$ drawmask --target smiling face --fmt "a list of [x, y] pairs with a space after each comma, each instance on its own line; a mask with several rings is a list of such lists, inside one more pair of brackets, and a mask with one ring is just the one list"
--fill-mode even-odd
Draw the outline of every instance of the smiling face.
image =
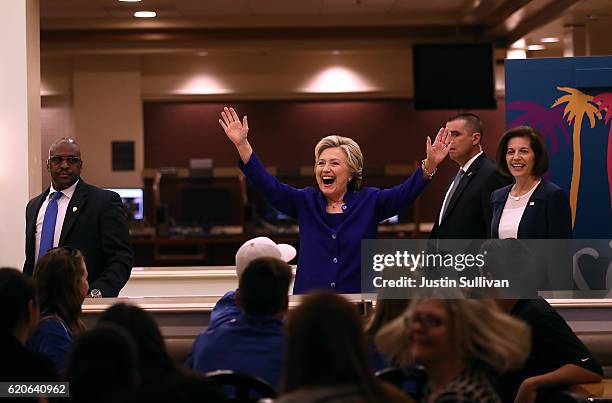
[[326, 149], [321, 152], [315, 166], [315, 174], [318, 186], [321, 191], [328, 199], [335, 200], [339, 200], [347, 191], [348, 182], [351, 179], [352, 173], [347, 163], [347, 158], [345, 153], [340, 147], [332, 147]]
[[49, 157], [47, 161], [47, 169], [50, 173], [54, 190], [61, 191], [71, 186], [79, 179], [82, 166], [82, 161], [80, 158], [80, 151], [79, 146], [74, 143], [66, 142], [60, 142], [52, 147], [49, 152]]
[[532, 176], [536, 160], [535, 158], [535, 154], [531, 146], [529, 138], [525, 137], [513, 137], [508, 142], [506, 152], [506, 161], [509, 171], [514, 178], [522, 178]]
[[465, 119], [456, 119], [451, 121], [447, 122], [446, 127], [450, 133], [451, 141], [448, 148], [450, 158], [461, 166], [465, 165], [470, 159], [480, 151], [480, 140], [481, 134], [472, 132]]
[[417, 362], [426, 366], [429, 364], [436, 364], [449, 358], [457, 353], [456, 348], [453, 344], [451, 338], [451, 327], [449, 314], [447, 309], [443, 302], [439, 300], [432, 299], [422, 301], [417, 304], [412, 311], [412, 315], [408, 318], [406, 323], [410, 342], [410, 354]]

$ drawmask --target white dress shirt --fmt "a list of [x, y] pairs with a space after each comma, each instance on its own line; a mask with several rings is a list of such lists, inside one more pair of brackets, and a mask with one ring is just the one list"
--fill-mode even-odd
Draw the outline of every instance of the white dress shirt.
[[[469, 160], [462, 166], [460, 168], [465, 173], [476, 159], [481, 155], [483, 154], [483, 151], [481, 151], [478, 153]], [[445, 209], [444, 207], [447, 202], [447, 199], [449, 195], [449, 193], [452, 187], [452, 181], [451, 184], [447, 190], [442, 204], [443, 208], [440, 209], [439, 218], [438, 224], [440, 225], [442, 220], [442, 214]], [[446, 209], [448, 208], [447, 206]]]
[[[71, 186], [61, 191], [63, 194], [57, 201], [58, 208], [53, 241], [53, 248], [58, 246], [61, 233], [67, 208], [76, 188], [78, 180]], [[37, 261], [39, 252], [41, 235], [45, 213], [50, 199], [50, 195], [56, 191], [51, 184], [49, 193], [39, 210], [36, 221], [35, 242], [35, 261]]]

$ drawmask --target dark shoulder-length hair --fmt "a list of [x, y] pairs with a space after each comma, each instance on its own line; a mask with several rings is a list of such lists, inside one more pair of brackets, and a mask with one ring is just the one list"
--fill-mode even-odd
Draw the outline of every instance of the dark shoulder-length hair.
[[506, 157], [509, 140], [516, 137], [524, 137], [529, 139], [531, 149], [532, 149], [535, 155], [535, 162], [533, 170], [533, 175], [537, 176], [541, 176], [548, 170], [549, 164], [549, 160], [545, 145], [541, 137], [536, 130], [529, 126], [517, 126], [506, 131], [502, 137], [498, 145], [496, 155], [496, 161], [498, 169], [504, 174], [508, 176], [512, 176], [507, 166]]
[[287, 360], [285, 368], [283, 390], [289, 392], [302, 388], [325, 387], [344, 385], [356, 385], [362, 387], [368, 402], [382, 402], [381, 389], [377, 383], [369, 364], [361, 319], [355, 306], [341, 296], [328, 292], [319, 292], [306, 297], [298, 308], [291, 312], [287, 326]]
[[134, 339], [137, 345], [140, 358], [140, 369], [143, 380], [152, 382], [162, 380], [163, 376], [171, 375], [178, 372], [178, 368], [174, 363], [167, 351], [164, 339], [153, 317], [147, 312], [141, 308], [136, 306], [123, 303], [118, 303], [106, 310], [99, 319], [98, 326], [104, 326], [110, 323], [120, 327], [127, 331]]
[[73, 332], [79, 332], [85, 329], [81, 319], [82, 296], [79, 285], [80, 280], [85, 272], [85, 258], [79, 250], [65, 247], [58, 247], [50, 250], [37, 261], [33, 276], [37, 286], [37, 291], [41, 314], [55, 314], [60, 317]]

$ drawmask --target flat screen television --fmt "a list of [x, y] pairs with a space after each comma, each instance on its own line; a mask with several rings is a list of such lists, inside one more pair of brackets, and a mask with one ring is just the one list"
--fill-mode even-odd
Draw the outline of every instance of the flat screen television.
[[456, 110], [479, 109], [491, 109], [496, 108], [494, 73], [494, 60], [493, 47], [491, 43], [456, 43], [452, 44], [417, 44], [413, 46], [414, 99], [415, 109], [449, 109]]
[[126, 209], [128, 213], [128, 220], [143, 220], [143, 209], [144, 205], [143, 200], [143, 189], [139, 188], [108, 188], [108, 190], [118, 193], [121, 198]]

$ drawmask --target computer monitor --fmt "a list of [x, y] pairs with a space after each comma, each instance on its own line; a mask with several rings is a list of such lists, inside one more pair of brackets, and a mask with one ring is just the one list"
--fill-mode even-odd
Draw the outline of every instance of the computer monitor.
[[108, 190], [118, 193], [121, 198], [126, 209], [128, 213], [128, 220], [143, 220], [143, 189], [139, 188], [108, 188]]

